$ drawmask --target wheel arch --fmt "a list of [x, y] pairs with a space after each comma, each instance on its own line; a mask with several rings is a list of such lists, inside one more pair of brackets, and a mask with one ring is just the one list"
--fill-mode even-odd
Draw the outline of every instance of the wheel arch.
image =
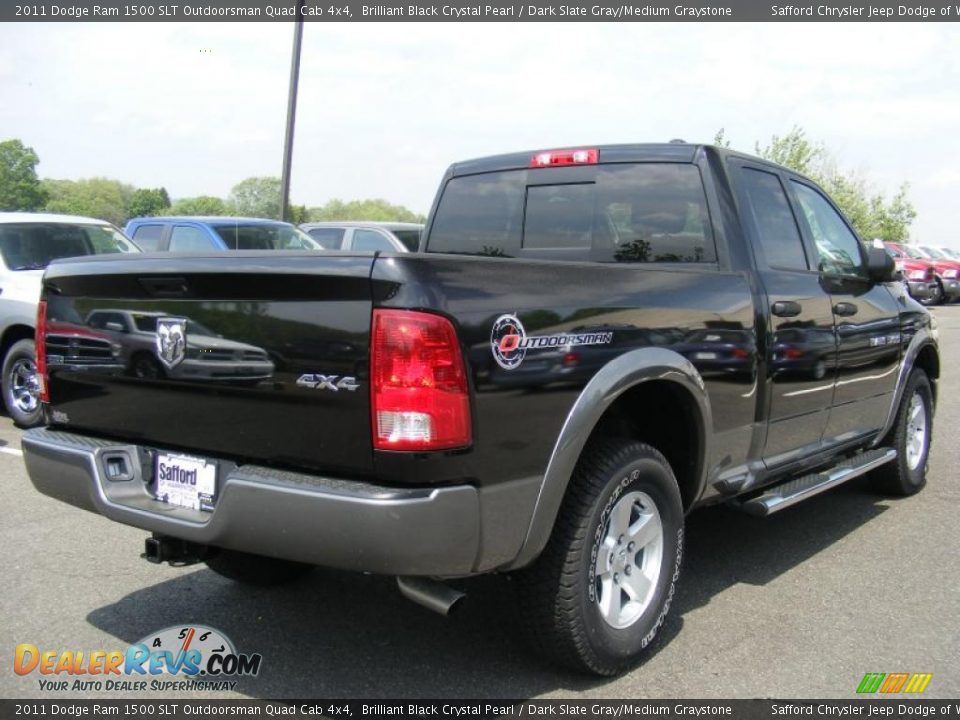
[[928, 327], [924, 327], [916, 332], [906, 349], [899, 371], [895, 389], [884, 425], [878, 433], [875, 440], [871, 443], [871, 447], [875, 447], [884, 442], [894, 425], [905, 385], [914, 368], [920, 368], [925, 372], [930, 381], [932, 395], [935, 409], [937, 401], [937, 389], [940, 372], [940, 361], [936, 333]]
[[17, 342], [24, 340], [35, 340], [35, 328], [29, 325], [19, 323], [10, 326], [5, 330], [0, 338], [0, 359], [5, 358], [10, 348]]
[[916, 358], [914, 362], [914, 366], [923, 370], [931, 382], [931, 386], [934, 400], [936, 403], [936, 395], [937, 381], [940, 376], [940, 360], [937, 348], [933, 343], [929, 342], [922, 345], [916, 354]]
[[[585, 447], [596, 433], [605, 432], [647, 442], [662, 452], [670, 462], [679, 483], [685, 511], [692, 506], [703, 491], [712, 423], [711, 407], [703, 380], [691, 362], [676, 352], [662, 348], [643, 348], [623, 354], [603, 367], [584, 388], [567, 417], [549, 460], [523, 544], [511, 568], [523, 567], [533, 561], [544, 548], [552, 532], [560, 506], [575, 467]], [[658, 411], [657, 415], [649, 417], [643, 411], [652, 406]]]

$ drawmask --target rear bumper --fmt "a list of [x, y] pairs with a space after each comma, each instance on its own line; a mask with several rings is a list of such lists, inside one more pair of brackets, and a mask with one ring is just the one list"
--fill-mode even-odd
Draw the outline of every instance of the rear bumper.
[[[202, 544], [331, 567], [384, 574], [450, 576], [476, 573], [481, 555], [481, 494], [474, 486], [397, 489], [338, 479], [221, 462], [216, 505], [212, 513], [171, 506], [153, 499], [143, 479], [153, 471], [151, 449], [41, 428], [23, 434], [24, 457], [31, 481], [41, 493], [124, 524]], [[106, 459], [126, 457], [130, 472], [125, 480], [108, 479]]]
[[954, 299], [960, 295], [960, 280], [956, 279], [949, 279], [945, 278], [941, 280], [945, 298]]

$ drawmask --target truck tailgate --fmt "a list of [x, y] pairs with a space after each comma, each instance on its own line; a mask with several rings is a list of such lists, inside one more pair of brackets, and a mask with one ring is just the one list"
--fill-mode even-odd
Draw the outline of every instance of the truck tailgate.
[[372, 256], [242, 252], [205, 256], [142, 256], [135, 259], [100, 258], [53, 265], [46, 274], [47, 325], [46, 346], [52, 424], [63, 428], [168, 449], [267, 464], [366, 475], [372, 467], [368, 372]]

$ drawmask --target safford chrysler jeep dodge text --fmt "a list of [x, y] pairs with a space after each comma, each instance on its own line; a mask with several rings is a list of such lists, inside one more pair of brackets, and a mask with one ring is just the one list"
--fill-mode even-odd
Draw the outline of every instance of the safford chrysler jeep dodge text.
[[883, 249], [865, 248], [830, 199], [807, 178], [757, 159], [713, 147], [671, 144], [600, 147], [507, 155], [454, 164], [443, 179], [418, 254], [244, 252], [181, 257], [93, 258], [53, 264], [46, 274], [39, 323], [40, 348], [46, 327], [111, 307], [156, 315], [156, 359], [170, 370], [192, 354], [191, 321], [268, 353], [274, 375], [246, 388], [208, 377], [134, 377], [105, 368], [40, 365], [49, 427], [27, 433], [22, 444], [31, 480], [42, 493], [150, 532], [146, 555], [156, 562], [202, 560], [227, 577], [261, 583], [281, 581], [315, 564], [398, 576], [403, 593], [442, 612], [459, 598], [444, 579], [494, 572], [516, 572], [519, 608], [535, 641], [556, 660], [600, 674], [618, 673], [637, 657], [661, 627], [679, 577], [685, 515], [697, 506], [729, 501], [758, 516], [773, 513], [867, 471], [884, 491], [908, 496], [924, 486], [939, 366], [936, 331], [926, 310], [908, 297]]

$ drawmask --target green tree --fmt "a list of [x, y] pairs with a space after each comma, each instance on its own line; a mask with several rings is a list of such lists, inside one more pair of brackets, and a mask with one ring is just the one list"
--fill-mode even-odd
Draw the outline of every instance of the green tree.
[[171, 207], [171, 214], [187, 216], [222, 216], [234, 214], [236, 210], [221, 198], [210, 196], [199, 196], [191, 198], [184, 198], [176, 200]]
[[148, 189], [144, 188], [138, 189], [133, 193], [129, 210], [130, 217], [138, 217], [155, 216], [165, 214], [169, 211], [171, 205], [169, 196], [165, 188]]
[[909, 185], [905, 182], [888, 202], [883, 193], [877, 192], [861, 174], [840, 168], [824, 145], [810, 140], [802, 128], [796, 126], [784, 136], [772, 136], [770, 143], [763, 147], [756, 143], [756, 151], [759, 156], [790, 168], [811, 178], [826, 190], [864, 240], [879, 238], [887, 241], [904, 242], [909, 238], [909, 228], [918, 214], [909, 199]]
[[47, 199], [44, 189], [35, 172], [39, 159], [33, 148], [24, 146], [18, 138], [0, 142], [0, 210], [10, 210], [33, 211], [43, 209]]
[[43, 185], [49, 196], [46, 208], [48, 211], [87, 216], [106, 220], [116, 225], [123, 225], [130, 217], [130, 209], [135, 190], [133, 186], [108, 178], [98, 177], [74, 181], [68, 180], [44, 180]]
[[308, 212], [310, 221], [330, 221], [353, 220], [408, 222], [423, 223], [426, 217], [414, 212], [403, 206], [390, 204], [387, 200], [377, 198], [345, 202], [339, 199], [332, 199], [323, 206], [311, 208]]
[[289, 208], [288, 216], [287, 218], [290, 223], [299, 224], [309, 221], [309, 212], [305, 205], [291, 205]]
[[233, 187], [230, 193], [229, 202], [235, 209], [238, 215], [245, 216], [279, 219], [280, 213], [280, 198], [281, 192], [280, 179], [275, 177], [250, 177], [240, 182]]
[[759, 156], [790, 168], [800, 173], [813, 178], [823, 166], [828, 157], [825, 149], [822, 144], [815, 144], [807, 138], [803, 129], [795, 125], [791, 131], [784, 136], [773, 135], [769, 144], [762, 149], [758, 141], [755, 146], [756, 152]]

